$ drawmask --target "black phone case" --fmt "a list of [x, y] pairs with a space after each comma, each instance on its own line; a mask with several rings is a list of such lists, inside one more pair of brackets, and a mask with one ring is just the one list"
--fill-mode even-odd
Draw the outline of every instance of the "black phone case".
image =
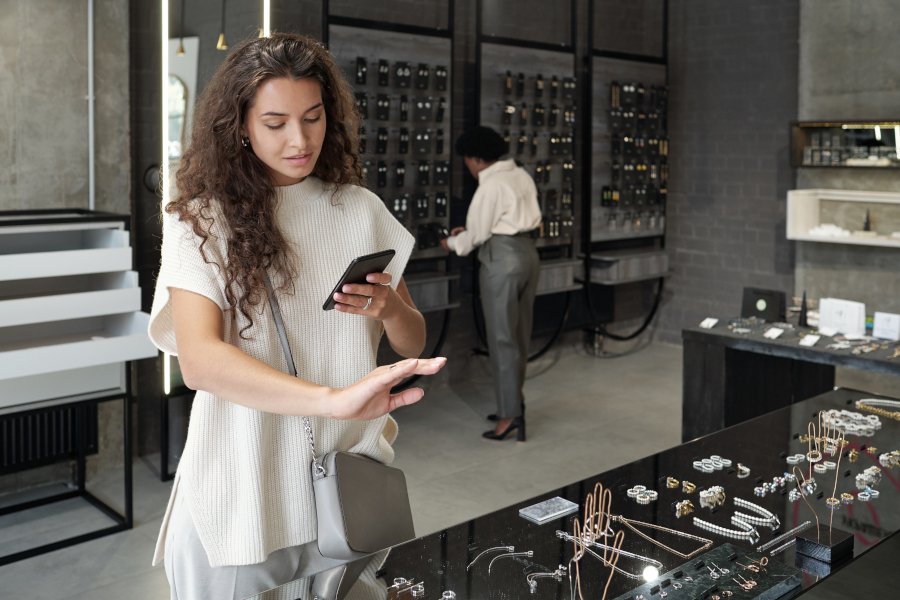
[[394, 249], [388, 249], [383, 251], [355, 258], [349, 265], [329, 295], [323, 306], [323, 310], [330, 310], [334, 309], [335, 303], [333, 296], [346, 284], [365, 283], [367, 274], [377, 272], [383, 272], [395, 255]]

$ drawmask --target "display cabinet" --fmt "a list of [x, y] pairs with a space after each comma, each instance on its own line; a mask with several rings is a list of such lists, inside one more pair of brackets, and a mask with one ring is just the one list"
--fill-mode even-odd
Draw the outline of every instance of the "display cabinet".
[[787, 239], [800, 241], [900, 248], [900, 193], [844, 190], [814, 189], [788, 190], [787, 199], [786, 232]]
[[580, 87], [574, 67], [574, 57], [570, 48], [483, 36], [479, 48], [479, 124], [493, 128], [501, 134], [509, 145], [509, 154], [531, 174], [537, 187], [542, 220], [535, 243], [542, 261], [537, 294], [542, 295], [576, 290], [581, 287], [575, 280], [580, 277], [581, 263], [576, 258], [577, 231], [576, 218], [580, 192], [580, 170], [576, 160], [579, 113]]
[[[8, 562], [131, 527], [131, 453], [129, 437], [130, 405], [128, 362], [157, 355], [146, 333], [149, 316], [140, 311], [140, 293], [135, 272], [131, 270], [132, 254], [126, 216], [78, 210], [0, 212], [0, 426], [5, 430], [0, 473], [5, 475], [64, 460], [75, 460], [75, 478], [63, 493], [37, 494], [37, 499], [4, 502], [1, 515], [80, 498], [114, 523], [110, 528], [101, 523], [96, 530], [35, 547], [11, 549], [0, 561]], [[98, 403], [110, 401], [122, 401], [124, 511], [119, 513], [92, 493], [86, 487], [86, 454], [97, 450]]]
[[796, 168], [800, 167], [833, 168], [900, 168], [898, 156], [898, 144], [900, 144], [900, 120], [885, 120], [883, 121], [799, 121], [791, 124], [791, 165]]
[[360, 157], [367, 187], [379, 196], [392, 213], [417, 239], [405, 277], [411, 295], [422, 313], [455, 307], [453, 287], [459, 276], [447, 272], [446, 254], [439, 246], [449, 227], [452, 184], [451, 36], [449, 30], [428, 30], [411, 26], [395, 26], [333, 16], [329, 18], [328, 38], [333, 54], [354, 87], [357, 105], [361, 118], [360, 139]]

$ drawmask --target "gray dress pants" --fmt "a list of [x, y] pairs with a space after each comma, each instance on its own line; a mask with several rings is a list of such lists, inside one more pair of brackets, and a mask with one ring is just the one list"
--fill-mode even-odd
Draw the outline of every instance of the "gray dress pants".
[[478, 256], [481, 265], [479, 276], [481, 303], [484, 315], [488, 347], [494, 381], [498, 416], [503, 419], [522, 415], [524, 402], [523, 391], [529, 342], [532, 329], [534, 300], [540, 271], [539, 258], [532, 238], [528, 234], [515, 236], [494, 235], [479, 247]]
[[381, 581], [376, 579], [375, 574], [387, 557], [387, 550], [353, 564], [347, 581], [335, 580], [334, 573], [343, 568], [344, 562], [324, 557], [319, 553], [315, 541], [275, 551], [262, 563], [251, 565], [211, 567], [182, 494], [177, 494], [168, 528], [166, 543], [165, 570], [170, 586], [170, 600], [314, 600], [384, 600], [387, 586]]

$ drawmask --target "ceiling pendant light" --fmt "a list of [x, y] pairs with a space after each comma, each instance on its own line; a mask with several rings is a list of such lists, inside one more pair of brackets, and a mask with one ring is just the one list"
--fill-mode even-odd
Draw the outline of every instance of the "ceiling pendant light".
[[185, 55], [185, 50], [183, 42], [184, 26], [184, 21], [185, 5], [187, 0], [182, 0], [181, 5], [181, 12], [179, 28], [180, 37], [178, 46], [176, 50], [176, 55], [180, 57]]
[[222, 0], [221, 27], [216, 46], [216, 50], [224, 51], [228, 49], [228, 45], [225, 38], [225, 22], [226, 4], [226, 0]]

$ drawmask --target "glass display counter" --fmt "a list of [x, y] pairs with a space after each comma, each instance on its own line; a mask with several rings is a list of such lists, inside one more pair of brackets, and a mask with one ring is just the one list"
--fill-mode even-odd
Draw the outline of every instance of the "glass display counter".
[[[797, 596], [850, 565], [900, 528], [900, 469], [895, 452], [900, 444], [900, 425], [895, 408], [883, 409], [880, 416], [856, 407], [855, 401], [874, 396], [841, 388], [806, 400], [545, 494], [392, 548], [384, 564], [378, 585], [359, 597], [539, 600], [578, 598], [578, 580], [583, 598], [613, 599], [786, 598]], [[595, 534], [590, 552], [573, 564], [574, 544], [564, 538], [584, 516], [585, 501], [599, 483], [610, 492], [608, 538]], [[838, 442], [832, 430], [819, 429], [819, 413], [826, 410], [857, 412], [872, 429]], [[797, 534], [825, 543], [846, 537], [849, 556], [828, 564], [798, 553], [794, 541]], [[576, 512], [537, 524], [520, 516], [521, 509], [558, 496], [578, 505]], [[615, 545], [618, 531], [625, 533], [614, 575], [602, 562], [603, 545]], [[294, 595], [284, 596], [285, 587], [258, 595], [255, 600], [290, 597], [307, 598], [308, 581], [293, 582]], [[842, 449], [829, 456], [829, 440]], [[478, 490], [459, 490], [460, 494], [478, 494]], [[839, 500], [832, 509], [828, 498]]]

